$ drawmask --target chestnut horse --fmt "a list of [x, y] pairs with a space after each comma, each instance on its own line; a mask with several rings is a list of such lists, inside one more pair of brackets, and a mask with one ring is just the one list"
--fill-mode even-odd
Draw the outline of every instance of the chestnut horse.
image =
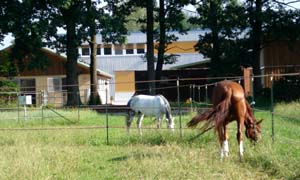
[[237, 121], [237, 138], [239, 146], [239, 154], [242, 159], [244, 150], [243, 145], [243, 138], [242, 133], [244, 125], [246, 128], [246, 137], [256, 142], [261, 138], [260, 124], [262, 121], [257, 122], [254, 116], [250, 106], [245, 98], [245, 94], [243, 89], [241, 85], [235, 82], [226, 80], [218, 83], [214, 89], [212, 97], [213, 107], [201, 114], [196, 115], [187, 125], [189, 127], [195, 127], [200, 122], [206, 121], [202, 128], [202, 132], [204, 132], [215, 126], [216, 133], [217, 132], [220, 145], [220, 158], [222, 159], [225, 154], [227, 158], [229, 154], [228, 135], [228, 129], [227, 127], [229, 123], [235, 120]]

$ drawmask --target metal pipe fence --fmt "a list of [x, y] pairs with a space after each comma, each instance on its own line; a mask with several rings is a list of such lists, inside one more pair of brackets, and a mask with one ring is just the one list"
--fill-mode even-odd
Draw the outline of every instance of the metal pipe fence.
[[[105, 97], [105, 102], [101, 105], [88, 105], [88, 90], [84, 89], [80, 89], [77, 95], [78, 99], [78, 104], [74, 107], [70, 107], [66, 106], [66, 91], [57, 92], [52, 94], [44, 91], [34, 92], [4, 92], [0, 90], [0, 97], [4, 103], [0, 103], [0, 112], [1, 116], [0, 121], [13, 122], [20, 125], [13, 128], [3, 127], [0, 131], [35, 130], [60, 130], [65, 129], [69, 130], [84, 129], [101, 129], [105, 130], [106, 143], [110, 144], [110, 137], [112, 133], [117, 133], [114, 131], [125, 131], [125, 118], [128, 108], [124, 105], [113, 105], [110, 101], [110, 96], [108, 92], [108, 87], [98, 91], [104, 91]], [[185, 84], [186, 81], [190, 81], [192, 79], [183, 79], [177, 78], [176, 81], [173, 79], [162, 81], [175, 81], [177, 84], [159, 88], [163, 90], [176, 92], [177, 98], [171, 102], [172, 110], [176, 119], [176, 126], [175, 130], [179, 133], [180, 137], [184, 137], [184, 132], [190, 130], [186, 128], [185, 124], [194, 114], [203, 112], [211, 106], [209, 97], [213, 88], [216, 84], [216, 82], [205, 84], [197, 84], [197, 81], [204, 78], [193, 78], [194, 82], [191, 84]], [[254, 112], [269, 112], [271, 116], [270, 134], [271, 139], [273, 143], [277, 141], [275, 132], [276, 128], [276, 118], [291, 118], [295, 119], [295, 117], [281, 116], [274, 111], [275, 99], [273, 77], [299, 76], [299, 73], [294, 73], [290, 74], [278, 74], [259, 76], [251, 76], [252, 88], [255, 78], [270, 77], [270, 95], [265, 99], [269, 99], [269, 106], [263, 111], [253, 105]], [[80, 122], [85, 121], [86, 113], [97, 112], [95, 124], [81, 125]], [[142, 129], [148, 131], [157, 131], [152, 119], [148, 117], [148, 122], [142, 125]], [[208, 80], [217, 80], [230, 79], [238, 82], [242, 84], [245, 77], [219, 77], [217, 78], [205, 78]], [[26, 125], [34, 121], [38, 121], [42, 126], [38, 128], [33, 128]], [[49, 126], [49, 122], [63, 124], [63, 127], [53, 127]], [[123, 127], [120, 119], [119, 124], [114, 122], [116, 118], [113, 116], [118, 116], [117, 118], [123, 119]], [[27, 104], [26, 99], [26, 95], [32, 95], [31, 102]], [[182, 96], [183, 92], [189, 92], [188, 95]], [[257, 97], [252, 96], [252, 101], [255, 101]], [[162, 132], [168, 128], [161, 127]], [[134, 83], [149, 83], [147, 81]], [[189, 97], [187, 102], [185, 97]], [[292, 141], [295, 143], [300, 143], [297, 141]], [[104, 84], [107, 87], [109, 84]], [[53, 101], [53, 104], [48, 103]]]

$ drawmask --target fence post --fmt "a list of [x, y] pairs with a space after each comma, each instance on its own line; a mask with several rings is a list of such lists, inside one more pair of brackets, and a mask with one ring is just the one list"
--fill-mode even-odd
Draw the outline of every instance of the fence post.
[[198, 88], [198, 95], [199, 107], [201, 104], [201, 91], [199, 90], [201, 90], [199, 85]]
[[273, 94], [273, 76], [270, 77], [271, 85], [271, 116], [272, 130], [272, 141], [274, 144], [274, 109], [273, 105], [274, 101], [273, 97], [274, 99]]
[[189, 100], [190, 104], [190, 110], [192, 113], [192, 100], [193, 102], [192, 95], [192, 84], [190, 84], [190, 96]]
[[177, 79], [177, 96], [178, 104], [179, 118], [179, 123], [180, 133], [180, 137], [182, 137], [182, 128], [181, 115], [181, 111], [180, 96], [179, 81], [179, 76]]
[[17, 100], [18, 108], [17, 106], [18, 112], [18, 123], [20, 123], [20, 114], [19, 110], [20, 112], [20, 107], [19, 96], [19, 92], [17, 92]]
[[205, 97], [206, 95], [205, 101], [206, 103], [206, 107], [208, 107], [208, 87], [209, 86], [205, 85], [205, 90], [206, 92]]
[[44, 125], [44, 115], [43, 111], [44, 101], [43, 103], [44, 97], [44, 92], [45, 91], [41, 90], [41, 104], [42, 118], [42, 125]]
[[193, 92], [193, 97], [192, 95], [194, 101], [195, 99], [195, 84], [193, 84], [193, 90], [192, 88]]
[[106, 119], [106, 143], [108, 146], [109, 142], [109, 134], [108, 129], [109, 131], [108, 127], [109, 129], [108, 122], [108, 90], [107, 85], [108, 85], [106, 81], [105, 83], [105, 92], [106, 96], [105, 94], [106, 100], [105, 105]]
[[255, 100], [254, 96], [255, 98], [254, 94], [255, 96], [254, 89], [254, 80], [255, 80], [253, 76], [253, 74], [250, 76], [252, 76], [251, 79], [252, 84], [251, 85], [252, 98], [252, 102], [253, 102], [252, 104], [253, 108], [255, 104]]
[[78, 115], [77, 121], [79, 122], [80, 120], [80, 99], [81, 99], [80, 95], [80, 91], [81, 90], [77, 91], [77, 98], [78, 96], [77, 101], [77, 107], [78, 113], [77, 111]]
[[195, 101], [195, 84], [193, 84], [192, 87], [192, 99], [191, 103], [192, 109], [192, 113], [194, 111], [193, 108], [193, 104]]

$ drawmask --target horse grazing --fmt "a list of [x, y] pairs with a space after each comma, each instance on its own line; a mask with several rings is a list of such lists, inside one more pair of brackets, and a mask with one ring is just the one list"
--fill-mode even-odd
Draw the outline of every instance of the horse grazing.
[[220, 145], [220, 158], [222, 159], [224, 155], [228, 157], [229, 153], [229, 149], [228, 140], [229, 136], [227, 127], [229, 123], [236, 119], [237, 123], [237, 138], [239, 146], [239, 154], [242, 159], [244, 150], [243, 145], [243, 138], [242, 133], [244, 125], [246, 128], [246, 132], [245, 130], [246, 137], [256, 142], [261, 138], [261, 130], [260, 124], [262, 121], [257, 122], [254, 116], [250, 106], [245, 98], [245, 94], [243, 89], [241, 85], [235, 82], [225, 80], [218, 83], [214, 89], [212, 97], [213, 107], [201, 114], [196, 115], [191, 121], [187, 123], [187, 127], [195, 127], [200, 122], [206, 121], [205, 123], [201, 128], [202, 132], [205, 132], [214, 126], [217, 133]]
[[171, 114], [171, 108], [169, 103], [165, 97], [161, 95], [152, 96], [148, 95], [136, 95], [131, 98], [128, 102], [127, 106], [129, 107], [128, 116], [126, 121], [127, 126], [127, 130], [129, 133], [130, 126], [133, 120], [136, 113], [138, 113], [139, 117], [137, 122], [137, 126], [140, 134], [142, 134], [141, 130], [141, 126], [144, 115], [155, 115], [157, 122], [157, 128], [161, 128], [161, 122], [165, 114], [167, 123], [167, 128], [174, 130], [174, 119]]

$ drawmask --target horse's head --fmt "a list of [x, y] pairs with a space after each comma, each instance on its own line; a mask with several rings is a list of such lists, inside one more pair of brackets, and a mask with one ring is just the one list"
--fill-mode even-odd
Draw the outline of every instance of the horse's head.
[[174, 125], [175, 127], [174, 119], [176, 118], [172, 117], [169, 119], [168, 120], [167, 127], [170, 129], [174, 130]]
[[246, 137], [250, 139], [255, 142], [258, 142], [261, 138], [261, 127], [260, 125], [263, 120], [261, 118], [261, 120], [257, 122], [257, 121], [254, 120], [254, 121], [247, 126], [246, 127]]
[[131, 125], [131, 123], [135, 115], [135, 112], [131, 110], [130, 111], [129, 109], [128, 114], [126, 117], [126, 124], [127, 130], [129, 133], [129, 129]]

